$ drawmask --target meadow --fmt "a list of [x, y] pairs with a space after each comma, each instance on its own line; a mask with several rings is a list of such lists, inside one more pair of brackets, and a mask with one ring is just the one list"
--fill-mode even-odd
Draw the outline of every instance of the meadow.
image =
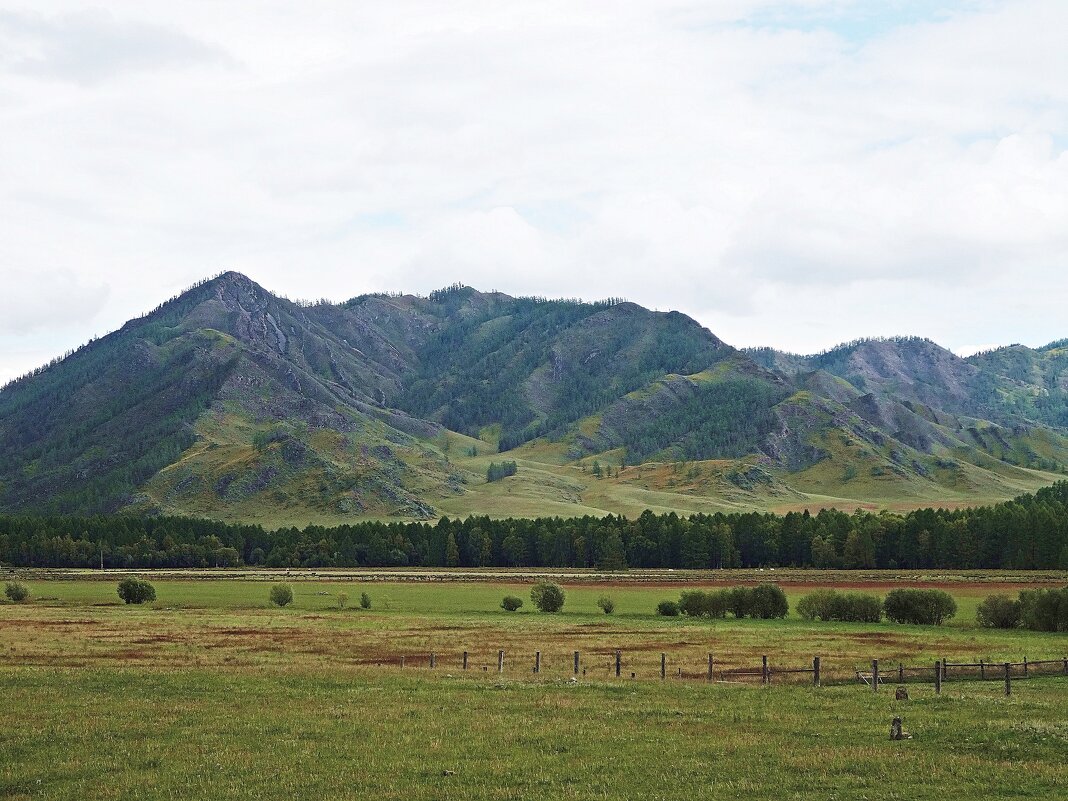
[[[877, 694], [855, 680], [854, 671], [878, 657], [883, 665], [933, 665], [935, 659], [1004, 661], [1068, 656], [1065, 635], [980, 629], [974, 625], [975, 604], [992, 592], [1011, 593], [1030, 583], [1026, 574], [945, 574], [914, 576], [782, 573], [791, 605], [816, 586], [861, 586], [876, 594], [903, 585], [946, 586], [958, 602], [959, 615], [943, 627], [807, 622], [794, 615], [778, 621], [664, 619], [652, 613], [658, 600], [677, 598], [681, 588], [766, 579], [755, 571], [723, 577], [630, 573], [611, 578], [564, 573], [567, 602], [559, 615], [536, 614], [528, 601], [532, 576], [496, 572], [468, 582], [456, 573], [319, 575], [248, 572], [227, 576], [206, 571], [152, 577], [158, 600], [143, 606], [123, 606], [115, 593], [117, 574], [99, 578], [78, 572], [24, 574], [33, 596], [27, 604], [0, 604], [0, 798], [277, 798], [311, 794], [387, 798], [691, 798], [1036, 797], [1068, 782], [1068, 678], [1050, 677], [1015, 683], [1007, 699], [999, 682], [949, 681], [938, 696], [927, 677], [908, 685], [910, 701], [895, 701], [892, 685]], [[804, 667], [821, 655], [826, 686], [813, 688], [810, 676], [774, 676], [769, 687], [751, 679], [706, 681], [707, 653], [714, 653], [718, 671], [757, 666], [765, 654], [773, 666]], [[268, 587], [285, 578], [294, 590], [294, 604], [283, 609], [268, 606]], [[888, 740], [890, 720], [899, 714], [914, 738], [900, 743]], [[526, 600], [515, 614], [498, 608], [505, 593]], [[615, 614], [606, 616], [596, 605], [603, 594], [615, 600]], [[1042, 573], [1032, 578], [1054, 586], [1066, 576]], [[583, 673], [573, 680], [571, 659], [580, 650]], [[624, 655], [621, 679], [612, 670], [616, 648]], [[659, 679], [660, 653], [667, 654], [668, 679]], [[542, 652], [542, 672], [533, 674], [534, 651]], [[497, 650], [506, 651], [504, 673], [497, 673]], [[363, 591], [371, 597], [371, 609], [358, 607]], [[461, 670], [462, 651], [470, 653], [469, 671]]]

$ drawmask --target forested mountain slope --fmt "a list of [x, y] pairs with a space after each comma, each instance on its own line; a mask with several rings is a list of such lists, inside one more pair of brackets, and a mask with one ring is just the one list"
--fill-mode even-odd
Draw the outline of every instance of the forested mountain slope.
[[[513, 297], [456, 286], [422, 296], [369, 294], [341, 304], [298, 304], [272, 294], [241, 274], [227, 273], [184, 292], [141, 318], [0, 390], [0, 511], [94, 514], [122, 510], [194, 514], [225, 519], [299, 523], [387, 517], [430, 518], [443, 513], [554, 514], [824, 506], [957, 504], [1006, 498], [1053, 481], [1067, 464], [1065, 343], [1035, 350], [1014, 346], [964, 360], [921, 338], [861, 341], [808, 358], [765, 349], [738, 351], [683, 314], [654, 312], [618, 299], [593, 303]], [[486, 470], [499, 451], [518, 463], [517, 475], [487, 483]]]

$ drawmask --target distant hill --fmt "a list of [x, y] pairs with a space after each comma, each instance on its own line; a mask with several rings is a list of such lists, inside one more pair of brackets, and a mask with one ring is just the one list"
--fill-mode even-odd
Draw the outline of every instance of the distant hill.
[[[239, 273], [226, 273], [194, 287], [123, 328], [0, 390], [0, 511], [104, 514], [124, 510], [175, 513], [282, 524], [385, 518], [421, 519], [468, 513], [519, 516], [814, 507], [954, 505], [999, 500], [1053, 482], [1068, 464], [1068, 342], [1037, 349], [1013, 346], [963, 359], [929, 341], [916, 338], [865, 340], [807, 357], [766, 349], [736, 350], [683, 314], [654, 312], [618, 299], [594, 303], [514, 297], [455, 286], [423, 296], [374, 294], [337, 304], [297, 304], [272, 294]], [[519, 466], [516, 475], [486, 483], [486, 469], [500, 452]]]

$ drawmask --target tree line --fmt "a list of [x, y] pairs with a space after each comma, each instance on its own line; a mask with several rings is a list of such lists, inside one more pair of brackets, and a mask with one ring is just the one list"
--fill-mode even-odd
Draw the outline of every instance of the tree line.
[[600, 569], [778, 567], [925, 569], [1068, 569], [1068, 480], [1030, 494], [996, 505], [956, 510], [926, 508], [906, 513], [825, 510], [778, 515], [766, 513], [697, 514], [689, 517], [647, 512], [632, 520], [622, 516], [532, 519], [444, 518], [436, 522], [362, 522], [332, 527], [281, 528], [271, 532], [260, 526], [175, 517], [98, 516], [94, 517], [0, 516], [0, 562], [11, 566], [140, 568], [236, 566], [299, 567], [423, 566], [434, 567], [595, 567]]

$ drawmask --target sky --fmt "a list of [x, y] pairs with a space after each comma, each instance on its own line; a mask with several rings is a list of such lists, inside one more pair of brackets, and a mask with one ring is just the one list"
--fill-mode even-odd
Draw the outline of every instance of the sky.
[[1068, 1], [982, 0], [956, 2], [813, 0], [450, 2], [109, 2], [0, 2], [0, 382], [123, 324], [201, 278], [233, 269], [290, 298], [343, 300], [368, 291], [426, 292], [455, 282], [515, 294], [594, 299], [618, 295], [651, 308], [685, 311], [730, 344], [811, 353], [860, 336], [919, 334], [961, 353], [1017, 342], [1036, 346], [1068, 335]]

